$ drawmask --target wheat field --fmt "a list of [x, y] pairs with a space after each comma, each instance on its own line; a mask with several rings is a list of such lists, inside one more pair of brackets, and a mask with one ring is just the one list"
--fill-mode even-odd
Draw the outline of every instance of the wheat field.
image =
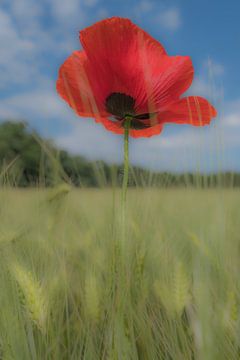
[[0, 191], [0, 267], [0, 360], [64, 359], [109, 360], [141, 359], [186, 360], [228, 360], [240, 358], [240, 321], [239, 313], [240, 279], [239, 275], [240, 253], [240, 191], [232, 189], [160, 189], [154, 188], [128, 189], [125, 229], [122, 229], [120, 205], [120, 190], [106, 189], [73, 189], [64, 184], [55, 188], [43, 190], [23, 190], [4, 188]]

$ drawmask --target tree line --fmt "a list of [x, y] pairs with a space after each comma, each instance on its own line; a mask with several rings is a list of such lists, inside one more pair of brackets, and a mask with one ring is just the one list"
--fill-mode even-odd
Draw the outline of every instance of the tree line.
[[[35, 186], [52, 186], [63, 181], [75, 186], [93, 187], [102, 186], [120, 186], [122, 181], [123, 171], [123, 166], [116, 164], [108, 164], [103, 161], [96, 161], [92, 162], [79, 155], [73, 155], [66, 151], [57, 147], [52, 140], [43, 138], [36, 132], [30, 129], [26, 122], [3, 121], [0, 125], [0, 183], [22, 187]], [[138, 167], [131, 167], [129, 183], [130, 186], [147, 186], [174, 187], [182, 186], [205, 187], [214, 187], [219, 186], [232, 187], [236, 187], [240, 186], [240, 174], [236, 173], [202, 174], [191, 173], [177, 174], [165, 172], [154, 172]]]

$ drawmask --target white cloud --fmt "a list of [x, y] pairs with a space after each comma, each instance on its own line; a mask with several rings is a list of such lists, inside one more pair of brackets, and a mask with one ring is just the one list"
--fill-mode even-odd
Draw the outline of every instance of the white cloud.
[[21, 37], [18, 31], [11, 18], [7, 13], [0, 9], [0, 38], [1, 54], [0, 61], [1, 77], [0, 88], [5, 88], [8, 86], [13, 84], [26, 83], [28, 79], [35, 75], [36, 67], [33, 54], [35, 51], [35, 46], [34, 42], [27, 38]]
[[55, 138], [55, 142], [62, 148], [64, 148], [73, 153], [83, 155], [89, 158], [94, 160], [99, 159], [103, 159], [110, 162], [121, 162], [123, 157], [123, 141], [122, 137], [109, 132], [105, 130], [101, 124], [97, 124], [93, 119], [83, 118], [78, 118], [72, 123], [72, 127], [69, 133], [61, 135]]
[[96, 6], [98, 2], [98, 0], [83, 0], [83, 3], [85, 6], [92, 7]]
[[[240, 134], [240, 111], [239, 113], [235, 113], [229, 114], [226, 118], [226, 122], [227, 122], [229, 127], [234, 127], [238, 129], [235, 129], [239, 131]], [[240, 138], [238, 134], [239, 144], [240, 146]]]
[[211, 94], [211, 90], [210, 85], [206, 80], [201, 77], [195, 77], [192, 84], [190, 90], [189, 88], [188, 94], [201, 96], [205, 97], [209, 97]]
[[[15, 85], [27, 87], [31, 86], [34, 82], [36, 87], [44, 76], [43, 69], [48, 69], [48, 57], [46, 57], [46, 53], [53, 57], [62, 53], [66, 54], [74, 50], [79, 45], [78, 38], [78, 29], [76, 23], [81, 28], [81, 20], [85, 16], [79, 4], [79, 0], [69, 0], [66, 2], [60, 2], [56, 0], [46, 0], [42, 2], [36, 2], [33, 0], [11, 0], [11, 2], [3, 0], [6, 5], [4, 9], [0, 9], [0, 44], [1, 50], [0, 65], [1, 77], [0, 88], [5, 89], [14, 89]], [[61, 22], [61, 26], [53, 26], [46, 28], [42, 20], [42, 15], [46, 15], [48, 9], [47, 5], [52, 8], [54, 21]], [[66, 26], [72, 26], [72, 30], [68, 32], [65, 29]]]
[[7, 55], [8, 56], [8, 60], [22, 50], [25, 51], [31, 50], [34, 48], [34, 44], [30, 41], [26, 39], [22, 39], [19, 34], [11, 18], [8, 13], [0, 9], [0, 36], [1, 52], [1, 56], [0, 61], [3, 62], [2, 57], [2, 55], [6, 56]]
[[164, 28], [174, 31], [178, 29], [179, 29], [182, 24], [182, 20], [181, 16], [180, 11], [178, 8], [174, 7], [173, 8], [169, 8], [164, 10], [159, 13], [156, 19], [157, 22]]
[[48, 119], [68, 117], [70, 113], [72, 115], [67, 107], [57, 94], [53, 86], [49, 86], [44, 89], [39, 89], [34, 91], [24, 92], [14, 96], [11, 96], [2, 100], [1, 104], [0, 113], [0, 118], [7, 117], [25, 118], [26, 119], [34, 117], [40, 117]]
[[133, 16], [139, 19], [143, 19], [147, 22], [146, 15], [149, 19], [151, 24], [155, 23], [154, 24], [158, 26], [171, 31], [175, 31], [181, 27], [182, 23], [182, 17], [179, 8], [166, 6], [166, 4], [162, 1], [156, 2], [149, 0], [143, 0], [138, 2], [136, 6], [133, 9]]
[[138, 7], [139, 10], [144, 13], [148, 12], [152, 10], [154, 6], [153, 2], [152, 2], [148, 0], [143, 0], [139, 2]]
[[[9, 3], [12, 16], [26, 28], [26, 21], [28, 21], [27, 25], [31, 27], [34, 25], [34, 21], [37, 22], [39, 21], [39, 17], [43, 15], [43, 8], [40, 2], [34, 2], [31, 0], [11, 0], [11, 2]], [[25, 22], [25, 26], [24, 25]]]
[[107, 9], [103, 8], [99, 8], [101, 9], [98, 9], [97, 13], [97, 17], [99, 20], [104, 19], [108, 17], [109, 17], [109, 13]]
[[204, 67], [208, 70], [209, 76], [218, 77], [218, 76], [222, 76], [224, 74], [225, 70], [224, 66], [221, 64], [216, 62], [210, 58], [208, 58], [204, 63]]
[[220, 104], [223, 100], [224, 94], [224, 90], [222, 85], [215, 84], [215, 83], [205, 77], [196, 76], [194, 79], [192, 84], [190, 88], [186, 94], [188, 95], [201, 96], [207, 98], [207, 99], [216, 102], [220, 102]]
[[209, 58], [203, 62], [202, 67], [197, 75], [195, 75], [193, 82], [190, 88], [187, 93], [189, 95], [196, 95], [205, 97], [215, 102], [223, 103], [224, 94], [224, 90], [222, 82], [222, 76], [225, 70], [223, 65], [214, 61]]
[[78, 0], [69, 0], [65, 1], [53, 0], [47, 0], [49, 4], [54, 19], [61, 23], [61, 26], [65, 26], [67, 25], [70, 27], [78, 20], [80, 26], [82, 21], [83, 21], [85, 15], [82, 8], [82, 2]]
[[223, 126], [224, 126], [230, 129], [230, 131], [234, 131], [237, 136], [239, 144], [240, 146], [240, 135], [239, 137], [240, 131], [240, 99], [238, 100], [232, 101], [225, 104], [225, 116], [223, 116]]

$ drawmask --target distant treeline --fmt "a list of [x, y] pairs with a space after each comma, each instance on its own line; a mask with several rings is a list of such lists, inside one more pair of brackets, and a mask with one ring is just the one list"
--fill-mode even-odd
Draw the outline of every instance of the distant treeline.
[[[47, 139], [43, 139], [40, 135], [30, 129], [26, 123], [20, 122], [5, 121], [0, 124], [0, 180], [1, 184], [13, 185], [22, 187], [33, 186], [52, 186], [63, 181], [76, 186], [94, 187], [101, 186], [120, 185], [122, 181], [123, 171], [123, 165], [110, 165], [102, 161], [91, 162], [80, 156], [71, 155], [65, 150], [58, 149], [52, 141]], [[214, 187], [218, 186], [233, 187], [240, 187], [240, 174], [236, 173], [210, 174], [194, 174], [188, 173], [184, 174], [162, 173], [154, 172], [138, 167], [131, 167], [130, 174], [129, 186], [150, 186], [173, 187], [185, 186], [202, 187]]]

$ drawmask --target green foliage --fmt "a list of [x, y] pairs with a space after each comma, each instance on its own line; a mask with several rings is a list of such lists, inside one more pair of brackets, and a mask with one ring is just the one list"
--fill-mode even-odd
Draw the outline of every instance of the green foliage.
[[19, 186], [35, 186], [39, 184], [45, 186], [54, 185], [64, 179], [77, 186], [81, 185], [88, 186], [97, 186], [93, 169], [90, 163], [80, 156], [72, 156], [63, 150], [59, 150], [50, 140], [45, 140], [38, 134], [30, 130], [27, 124], [8, 121], [0, 124], [0, 166], [3, 174], [7, 173], [7, 178], [4, 177], [3, 181]]

